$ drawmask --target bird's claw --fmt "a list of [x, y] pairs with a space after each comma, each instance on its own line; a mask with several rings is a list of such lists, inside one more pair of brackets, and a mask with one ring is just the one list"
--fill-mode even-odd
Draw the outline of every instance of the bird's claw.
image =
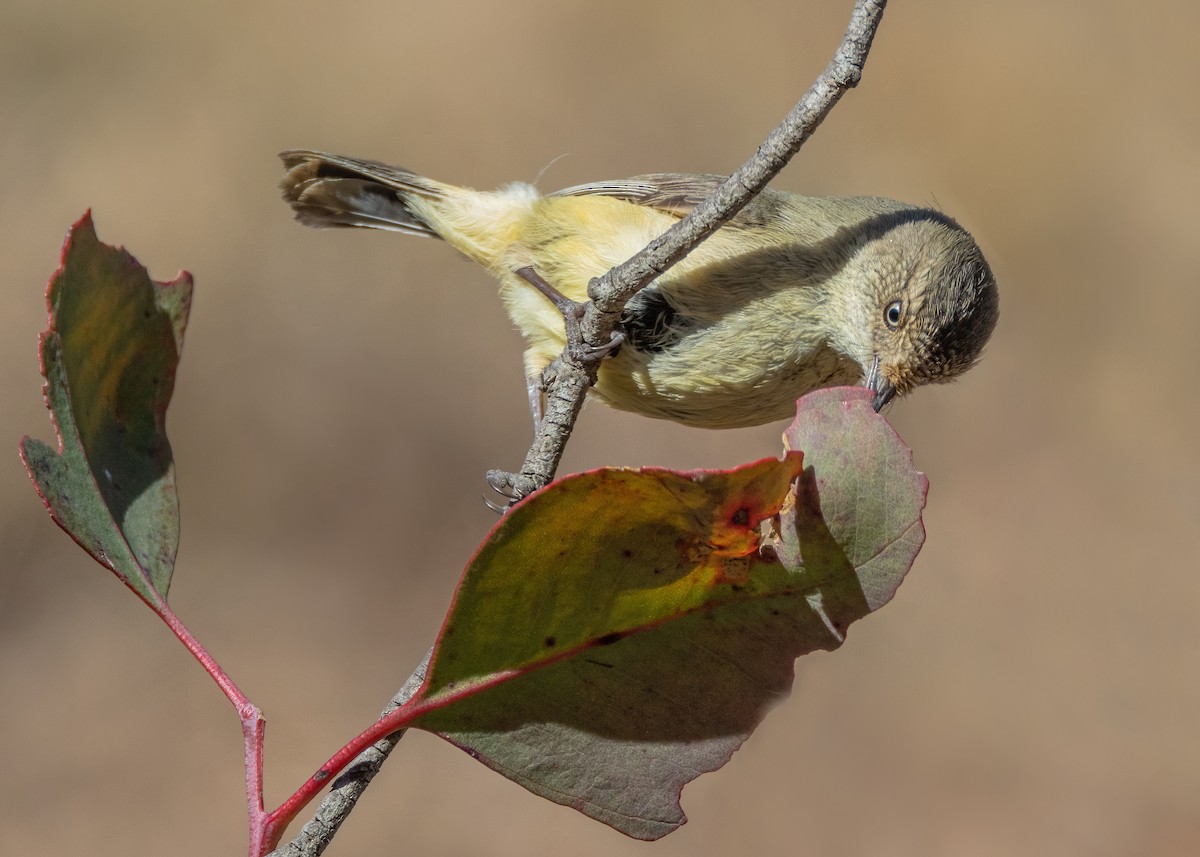
[[[571, 356], [581, 362], [602, 360], [607, 357], [616, 356], [625, 340], [625, 334], [618, 330], [614, 330], [609, 341], [599, 345], [591, 345], [583, 341], [581, 332], [573, 337], [568, 330], [568, 346], [571, 351]], [[578, 331], [578, 322], [575, 327]]]
[[486, 506], [498, 514], [503, 514], [528, 494], [528, 490], [523, 491], [521, 484], [526, 479], [519, 474], [498, 470], [489, 470], [485, 477], [492, 490], [503, 499], [504, 503], [496, 503], [487, 497], [482, 497]]

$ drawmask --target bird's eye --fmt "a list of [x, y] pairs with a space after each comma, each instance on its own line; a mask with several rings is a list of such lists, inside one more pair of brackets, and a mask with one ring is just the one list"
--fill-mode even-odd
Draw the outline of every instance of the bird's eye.
[[890, 329], [896, 329], [900, 324], [902, 317], [902, 302], [898, 300], [891, 302], [886, 309], [884, 315], [885, 322]]

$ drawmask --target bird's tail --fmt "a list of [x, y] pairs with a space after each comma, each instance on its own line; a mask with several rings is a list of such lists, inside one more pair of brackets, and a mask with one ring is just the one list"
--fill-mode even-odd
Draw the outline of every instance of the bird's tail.
[[538, 195], [529, 185], [513, 185], [495, 192], [484, 193], [435, 181], [401, 168], [382, 163], [305, 150], [292, 150], [280, 154], [287, 172], [280, 185], [283, 197], [293, 207], [297, 221], [312, 227], [364, 227], [440, 238], [485, 265], [492, 266], [507, 243], [512, 241], [520, 219]]
[[297, 220], [306, 225], [318, 228], [333, 227], [367, 227], [436, 237], [438, 232], [410, 206], [409, 201], [415, 197], [437, 199], [445, 196], [446, 187], [409, 171], [377, 162], [343, 157], [314, 151], [298, 150], [280, 153], [287, 172], [280, 185], [284, 199], [293, 207]]

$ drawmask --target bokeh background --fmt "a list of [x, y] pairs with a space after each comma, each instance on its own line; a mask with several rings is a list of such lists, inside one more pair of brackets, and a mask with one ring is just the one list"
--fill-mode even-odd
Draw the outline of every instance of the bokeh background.
[[[170, 420], [185, 521], [172, 603], [268, 716], [267, 787], [272, 805], [371, 718], [425, 652], [467, 557], [495, 518], [480, 502], [486, 468], [516, 466], [529, 440], [520, 347], [485, 274], [432, 240], [301, 229], [277, 198], [278, 149], [309, 146], [399, 163], [478, 188], [535, 178], [544, 189], [650, 171], [730, 171], [823, 69], [845, 26], [850, 0], [748, 3], [308, 0], [189, 3], [4, 1], [0, 8], [0, 392], [0, 723], [0, 853], [239, 854], [245, 849], [240, 733], [226, 702], [147, 610], [50, 523], [20, 467], [15, 444], [23, 433], [52, 437], [41, 399], [35, 339], [45, 325], [44, 290], [67, 226], [90, 206], [102, 240], [127, 245], [159, 280], [190, 269], [198, 289]], [[409, 735], [329, 852], [338, 854], [523, 855], [1181, 855], [1200, 854], [1200, 587], [1196, 372], [1200, 361], [1200, 275], [1195, 261], [1200, 172], [1198, 6], [1181, 0], [954, 3], [908, 0], [889, 8], [864, 77], [776, 185], [813, 194], [878, 194], [942, 206], [978, 236], [1002, 285], [1002, 320], [984, 362], [955, 386], [918, 391], [888, 413], [931, 480], [925, 548], [893, 604], [853, 629], [843, 649], [800, 661], [795, 691], [726, 767], [684, 791], [689, 824], [657, 845], [639, 844], [511, 784], [430, 735]], [[606, 465], [724, 466], [778, 453], [781, 425], [714, 434], [593, 408], [586, 409], [564, 470]]]

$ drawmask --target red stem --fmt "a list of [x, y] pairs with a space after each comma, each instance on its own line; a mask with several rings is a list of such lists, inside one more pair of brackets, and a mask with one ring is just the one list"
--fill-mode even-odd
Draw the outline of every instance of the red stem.
[[509, 671], [500, 672], [482, 681], [462, 683], [453, 690], [441, 692], [432, 697], [417, 697], [378, 720], [338, 751], [295, 792], [276, 809], [267, 814], [263, 801], [263, 753], [266, 723], [260, 709], [249, 700], [161, 597], [147, 602], [218, 686], [237, 711], [243, 734], [247, 809], [249, 826], [249, 857], [263, 857], [275, 848], [288, 825], [336, 776], [362, 752], [376, 742], [406, 727], [423, 714], [510, 678]]
[[266, 723], [260, 709], [248, 699], [162, 598], [150, 605], [221, 690], [234, 707], [240, 720], [243, 734], [246, 794], [249, 829], [249, 857], [260, 857], [273, 849], [271, 817], [265, 811], [263, 801], [263, 753]]
[[277, 808], [268, 814], [266, 823], [273, 846], [286, 828], [303, 809], [339, 774], [362, 752], [376, 742], [404, 728], [419, 716], [433, 707], [424, 700], [416, 700], [385, 715], [353, 739], [337, 752]]
[[505, 669], [482, 680], [461, 682], [452, 689], [444, 689], [431, 696], [416, 695], [403, 705], [382, 717], [339, 750], [285, 801], [268, 815], [266, 826], [270, 843], [274, 846], [286, 828], [303, 809], [338, 775], [360, 754], [374, 743], [407, 727], [423, 715], [511, 679], [515, 671]]

